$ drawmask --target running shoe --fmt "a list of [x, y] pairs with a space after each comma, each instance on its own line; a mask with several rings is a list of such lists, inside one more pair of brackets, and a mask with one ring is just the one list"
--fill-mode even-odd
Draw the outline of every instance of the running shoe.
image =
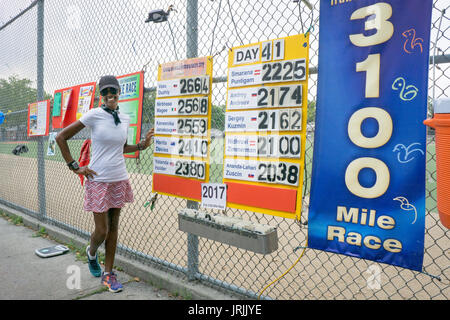
[[96, 252], [95, 259], [90, 259], [89, 256], [88, 252], [89, 252], [90, 247], [89, 245], [86, 249], [86, 254], [88, 259], [88, 263], [89, 269], [91, 273], [94, 277], [100, 277], [102, 274], [101, 267], [98, 261], [98, 255]]
[[109, 291], [114, 293], [122, 291], [123, 287], [121, 283], [117, 280], [117, 275], [113, 272], [108, 273], [110, 274], [104, 274], [104, 271], [102, 274], [102, 284], [108, 287]]

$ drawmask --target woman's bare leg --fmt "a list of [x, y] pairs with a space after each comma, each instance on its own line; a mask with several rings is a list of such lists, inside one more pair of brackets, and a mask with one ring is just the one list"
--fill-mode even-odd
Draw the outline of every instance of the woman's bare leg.
[[120, 214], [121, 208], [111, 208], [108, 212], [108, 228], [105, 241], [105, 272], [111, 272], [114, 264], [114, 260], [116, 251], [118, 236], [118, 231]]

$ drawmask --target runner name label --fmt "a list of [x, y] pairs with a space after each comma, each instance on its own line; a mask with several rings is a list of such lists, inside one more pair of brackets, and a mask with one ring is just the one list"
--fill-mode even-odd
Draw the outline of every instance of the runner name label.
[[169, 137], [156, 136], [154, 139], [154, 153], [159, 153], [164, 154], [184, 156], [207, 157], [208, 149], [208, 141], [205, 139], [192, 138], [194, 139], [187, 138]]
[[259, 108], [290, 107], [302, 107], [302, 85], [281, 85], [279, 86], [268, 86], [245, 88], [240, 88], [229, 90], [228, 89], [227, 110], [233, 110]]
[[302, 81], [306, 79], [306, 59], [295, 59], [293, 60], [287, 60], [250, 65], [229, 68], [228, 85], [230, 88], [256, 85], [270, 83], [296, 81]]
[[227, 135], [225, 139], [225, 156], [232, 156], [257, 157], [285, 158], [295, 158], [299, 159], [301, 156], [301, 135]]
[[260, 110], [262, 111], [255, 110], [247, 111], [227, 112], [225, 115], [225, 132], [253, 132], [276, 131], [301, 131], [302, 127], [302, 109], [292, 108], [290, 109]]
[[186, 115], [208, 115], [208, 96], [204, 97], [180, 98], [158, 99], [155, 100], [155, 115], [158, 116]]
[[207, 136], [207, 130], [208, 120], [205, 116], [205, 118], [155, 118], [155, 134], [180, 135]]
[[253, 160], [225, 159], [224, 168], [224, 178], [229, 179], [241, 180], [255, 182], [261, 182], [286, 185], [298, 186], [300, 167], [298, 163], [282, 162], [259, 161]]
[[153, 161], [154, 165], [154, 173], [164, 174], [184, 177], [189, 178], [193, 178], [203, 180], [205, 179], [206, 169], [206, 163], [202, 161], [187, 160], [170, 158], [154, 157]]
[[157, 86], [157, 98], [186, 95], [209, 94], [209, 76], [197, 76], [199, 77], [184, 78], [167, 80], [163, 81], [158, 81]]

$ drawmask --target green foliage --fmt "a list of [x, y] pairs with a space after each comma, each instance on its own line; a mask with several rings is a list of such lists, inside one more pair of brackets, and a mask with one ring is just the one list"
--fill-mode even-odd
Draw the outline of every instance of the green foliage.
[[150, 92], [144, 93], [143, 103], [142, 122], [143, 123], [149, 123], [153, 124], [154, 120], [155, 109], [155, 105], [156, 91], [152, 91]]
[[39, 231], [38, 231], [32, 235], [33, 238], [38, 237], [47, 237], [48, 235], [47, 231], [46, 231], [45, 227], [40, 227]]
[[316, 101], [308, 101], [307, 121], [307, 123], [315, 122], [316, 105]]
[[[37, 89], [32, 87], [33, 82], [29, 79], [24, 78], [22, 79], [16, 75], [12, 75], [7, 79], [0, 79], [0, 110], [5, 113], [12, 110], [12, 112], [26, 109], [29, 103], [36, 102], [37, 100]], [[44, 92], [44, 100], [48, 99], [52, 99], [52, 96]]]
[[225, 120], [225, 106], [220, 106], [212, 105], [211, 118], [211, 128], [213, 129], [224, 130]]

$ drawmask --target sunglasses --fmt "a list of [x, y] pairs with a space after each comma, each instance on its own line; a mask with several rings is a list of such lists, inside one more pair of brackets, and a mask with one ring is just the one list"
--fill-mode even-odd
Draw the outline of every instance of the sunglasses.
[[106, 96], [109, 92], [110, 93], [114, 95], [118, 93], [118, 90], [115, 88], [110, 87], [106, 88], [100, 91], [100, 93], [102, 96]]

